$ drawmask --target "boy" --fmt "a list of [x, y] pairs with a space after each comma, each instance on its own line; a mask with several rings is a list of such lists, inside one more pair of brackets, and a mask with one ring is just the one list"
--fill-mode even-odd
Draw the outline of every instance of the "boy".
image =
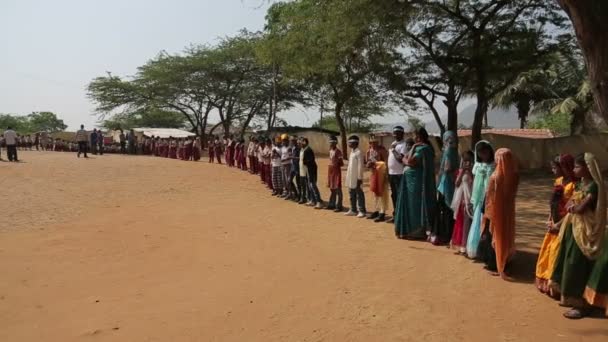
[[370, 183], [370, 189], [374, 197], [375, 203], [375, 212], [369, 216], [368, 219], [373, 219], [376, 223], [386, 221], [385, 214], [388, 207], [389, 197], [389, 189], [387, 167], [386, 162], [370, 159], [366, 166], [371, 170]]
[[283, 178], [282, 160], [281, 155], [281, 140], [278, 136], [275, 140], [275, 144], [272, 149], [271, 155], [272, 155], [271, 161], [272, 169], [272, 174], [273, 196], [282, 196], [284, 191]]
[[343, 155], [341, 151], [337, 146], [338, 139], [334, 136], [331, 136], [329, 142], [330, 146], [329, 155], [328, 178], [328, 186], [331, 192], [329, 203], [326, 209], [335, 211], [336, 212], [343, 212], [343, 199], [341, 175], [341, 168], [343, 165]]
[[357, 216], [358, 218], [362, 218], [366, 217], [365, 198], [362, 188], [364, 169], [363, 157], [359, 148], [359, 137], [355, 135], [348, 138], [348, 144], [351, 149], [351, 153], [349, 157], [349, 162], [346, 177], [346, 184], [349, 189], [349, 194], [351, 206], [350, 210], [344, 215], [349, 216]]

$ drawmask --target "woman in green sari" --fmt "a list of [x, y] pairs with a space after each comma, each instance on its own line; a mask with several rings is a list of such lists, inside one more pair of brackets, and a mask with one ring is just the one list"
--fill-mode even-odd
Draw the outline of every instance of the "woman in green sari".
[[606, 230], [606, 197], [601, 172], [594, 156], [590, 152], [576, 158], [574, 172], [575, 176], [580, 179], [567, 207], [568, 214], [562, 219], [559, 237], [561, 244], [552, 277], [553, 286], [559, 286], [562, 297], [562, 306], [573, 307], [563, 315], [570, 319], [581, 319], [589, 314], [591, 307], [585, 299], [586, 288], [590, 285], [598, 289], [606, 284], [606, 271], [595, 268], [597, 259], [601, 264]]
[[415, 143], [410, 152], [403, 161], [406, 166], [401, 182], [398, 197], [395, 218], [395, 233], [398, 238], [403, 239], [428, 239], [433, 222], [432, 218], [436, 203], [436, 195], [434, 163], [434, 150], [429, 140], [429, 135], [423, 127], [416, 131]]

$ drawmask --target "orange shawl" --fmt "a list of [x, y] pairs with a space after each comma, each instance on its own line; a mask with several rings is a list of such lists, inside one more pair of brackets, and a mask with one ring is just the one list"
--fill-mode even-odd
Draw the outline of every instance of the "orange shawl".
[[498, 272], [502, 274], [509, 259], [515, 252], [515, 202], [519, 180], [518, 165], [516, 158], [509, 149], [505, 148], [498, 149], [495, 155], [496, 165], [496, 169], [490, 178], [486, 196], [485, 218], [490, 220], [490, 229], [493, 239], [493, 243], [496, 253], [496, 257]]

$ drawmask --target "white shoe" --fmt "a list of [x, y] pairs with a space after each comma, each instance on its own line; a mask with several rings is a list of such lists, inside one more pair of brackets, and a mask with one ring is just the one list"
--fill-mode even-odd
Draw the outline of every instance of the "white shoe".
[[351, 210], [348, 211], [348, 212], [343, 215], [348, 216], [356, 216], [357, 214], [357, 213]]
[[359, 212], [357, 216], [357, 218], [365, 218], [366, 216], [366, 214], [361, 212]]

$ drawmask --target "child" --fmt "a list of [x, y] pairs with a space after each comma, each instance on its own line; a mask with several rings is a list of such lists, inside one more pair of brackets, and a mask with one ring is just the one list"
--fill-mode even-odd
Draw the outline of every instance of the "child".
[[193, 161], [199, 161], [201, 158], [201, 154], [202, 146], [200, 137], [197, 137], [195, 140], [193, 145], [192, 158]]
[[328, 205], [326, 209], [335, 211], [336, 212], [343, 212], [343, 206], [342, 179], [341, 168], [344, 164], [342, 151], [337, 146], [337, 137], [331, 136], [329, 141], [330, 147], [329, 154], [328, 177], [328, 188], [330, 189], [331, 193]]
[[472, 172], [474, 176], [474, 180], [471, 197], [471, 202], [473, 206], [473, 217], [467, 241], [467, 256], [472, 259], [477, 258], [478, 253], [478, 249], [482, 231], [482, 219], [486, 192], [489, 179], [494, 170], [494, 152], [490, 143], [486, 141], [479, 141], [475, 147], [475, 163]]
[[281, 155], [281, 140], [277, 137], [275, 141], [275, 144], [272, 149], [271, 154], [272, 176], [273, 196], [282, 196], [284, 188], [283, 181], [283, 177]]
[[451, 205], [454, 215], [455, 222], [451, 242], [451, 247], [458, 248], [457, 255], [466, 255], [466, 242], [468, 237], [471, 221], [473, 215], [470, 201], [473, 182], [473, 176], [472, 171], [474, 155], [472, 151], [466, 151], [462, 156], [461, 166], [456, 179], [456, 188]]
[[351, 206], [350, 210], [344, 215], [349, 216], [357, 216], [358, 218], [362, 218], [366, 217], [365, 198], [362, 188], [364, 169], [363, 157], [359, 148], [359, 137], [355, 135], [348, 138], [348, 144], [351, 149], [351, 153], [349, 157], [349, 162], [346, 177], [346, 183], [349, 189], [349, 194]]
[[372, 159], [368, 160], [366, 166], [371, 170], [370, 181], [370, 190], [374, 196], [375, 204], [375, 212], [370, 215], [367, 219], [373, 219], [376, 223], [385, 221], [385, 214], [388, 207], [389, 197], [389, 192], [388, 171], [386, 163], [383, 161], [375, 160], [372, 156]]
[[262, 152], [262, 156], [265, 173], [264, 175], [265, 179], [264, 179], [267, 185], [270, 190], [273, 190], [272, 177], [271, 159], [272, 155], [272, 140], [270, 139], [266, 139], [266, 143], [265, 144]]
[[489, 180], [486, 198], [486, 205], [484, 219], [485, 230], [482, 239], [484, 244], [479, 247], [484, 252], [483, 259], [492, 275], [500, 275], [505, 281], [509, 279], [506, 272], [506, 266], [516, 251], [515, 242], [515, 204], [519, 180], [518, 161], [509, 148], [501, 148], [496, 151], [495, 160], [497, 165]]
[[555, 157], [551, 162], [551, 168], [553, 173], [556, 177], [553, 188], [553, 193], [551, 197], [549, 217], [547, 223], [547, 230], [539, 254], [536, 266], [536, 276], [535, 283], [539, 291], [558, 299], [559, 291], [557, 287], [550, 286], [550, 281], [560, 244], [558, 237], [559, 229], [559, 223], [563, 217], [567, 214], [566, 207], [574, 191], [575, 185], [575, 178], [573, 173], [574, 165], [574, 157], [568, 154]]

